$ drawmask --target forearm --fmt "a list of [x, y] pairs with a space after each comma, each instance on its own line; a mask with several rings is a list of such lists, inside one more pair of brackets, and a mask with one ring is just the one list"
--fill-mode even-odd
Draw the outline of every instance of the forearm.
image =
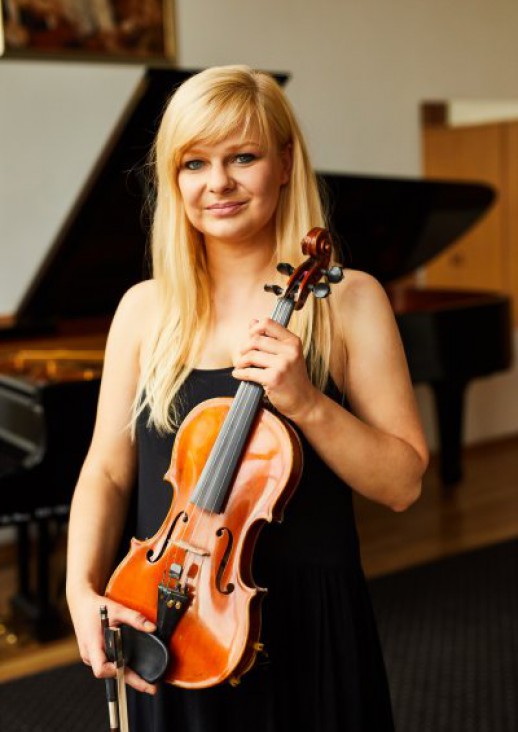
[[85, 463], [75, 491], [70, 513], [67, 568], [67, 594], [70, 603], [76, 593], [89, 589], [102, 594], [110, 573], [123, 530], [129, 498], [129, 491], [119, 489], [99, 467]]
[[306, 407], [294, 416], [293, 420], [322, 459], [341, 479], [365, 497], [388, 506], [394, 510], [403, 510], [419, 497], [421, 486], [421, 479], [426, 466], [425, 461], [410, 444], [395, 436], [384, 432], [363, 422], [331, 399], [315, 390]]

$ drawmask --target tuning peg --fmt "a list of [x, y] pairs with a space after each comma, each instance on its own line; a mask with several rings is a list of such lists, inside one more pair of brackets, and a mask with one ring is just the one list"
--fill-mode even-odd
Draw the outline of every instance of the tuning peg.
[[279, 263], [277, 266], [277, 271], [284, 275], [289, 276], [294, 272], [294, 267], [288, 263]]
[[274, 293], [277, 297], [283, 294], [283, 288], [277, 285], [273, 284], [267, 284], [263, 286], [265, 291]]
[[325, 275], [329, 282], [336, 283], [340, 282], [343, 278], [343, 271], [342, 267], [336, 265], [327, 270], [322, 270], [322, 274]]
[[309, 289], [313, 292], [314, 296], [321, 299], [327, 297], [330, 293], [330, 288], [328, 284], [324, 283], [319, 283], [315, 285], [309, 285]]

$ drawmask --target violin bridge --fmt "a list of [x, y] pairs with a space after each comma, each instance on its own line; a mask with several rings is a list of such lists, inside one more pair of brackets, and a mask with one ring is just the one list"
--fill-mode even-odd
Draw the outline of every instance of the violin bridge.
[[207, 550], [200, 547], [194, 546], [183, 540], [173, 541], [173, 545], [186, 551], [199, 556], [203, 557], [210, 556], [210, 552]]

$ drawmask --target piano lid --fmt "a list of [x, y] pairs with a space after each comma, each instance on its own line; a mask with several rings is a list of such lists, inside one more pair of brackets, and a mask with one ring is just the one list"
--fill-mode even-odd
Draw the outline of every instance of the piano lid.
[[[150, 275], [145, 255], [147, 234], [143, 205], [147, 195], [145, 164], [165, 104], [175, 87], [196, 71], [158, 68], [146, 71], [86, 182], [80, 195], [22, 300], [17, 312], [0, 329], [29, 329], [63, 320], [111, 315], [122, 295], [130, 286]], [[472, 184], [329, 174], [322, 174], [332, 199], [331, 214], [332, 227], [343, 247], [346, 264], [370, 272], [384, 282], [408, 273], [440, 252], [475, 222], [488, 207], [495, 196], [489, 186]], [[280, 83], [285, 83], [288, 75], [274, 74]]]
[[392, 178], [327, 174], [321, 174], [324, 191], [328, 198], [332, 232], [336, 234], [347, 266], [369, 272], [382, 282], [386, 283], [410, 273], [439, 254], [478, 221], [495, 200], [495, 190], [487, 184], [404, 178]]

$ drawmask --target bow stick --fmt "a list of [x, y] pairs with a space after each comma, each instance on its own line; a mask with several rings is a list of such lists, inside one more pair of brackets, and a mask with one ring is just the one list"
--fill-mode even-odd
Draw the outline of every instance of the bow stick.
[[106, 694], [109, 714], [110, 732], [129, 732], [129, 725], [127, 707], [126, 689], [124, 677], [124, 660], [122, 644], [122, 637], [120, 628], [110, 628], [109, 624], [107, 606], [100, 607], [101, 623], [104, 635], [107, 656], [109, 660], [115, 663], [117, 673], [116, 678], [105, 678]]

